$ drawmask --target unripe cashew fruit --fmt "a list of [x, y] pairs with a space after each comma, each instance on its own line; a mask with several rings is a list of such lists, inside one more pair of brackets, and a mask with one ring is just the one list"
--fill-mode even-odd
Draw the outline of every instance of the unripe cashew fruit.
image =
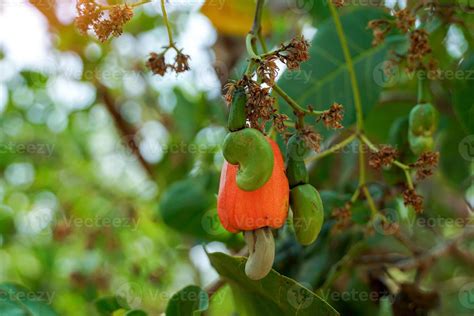
[[287, 157], [288, 159], [292, 159], [296, 161], [303, 161], [309, 152], [310, 150], [302, 138], [299, 134], [293, 134], [288, 141], [287, 146]]
[[226, 137], [223, 146], [223, 155], [227, 162], [234, 165], [238, 165], [239, 169], [237, 175], [237, 184], [239, 188], [245, 191], [253, 191], [262, 187], [271, 177], [274, 164], [274, 159], [272, 147], [263, 134], [256, 129], [246, 128], [239, 131], [230, 133]]
[[297, 161], [290, 158], [288, 158], [287, 165], [286, 173], [289, 181], [290, 188], [292, 188], [301, 184], [303, 184], [308, 183], [309, 179], [309, 176], [304, 161]]
[[324, 211], [322, 201], [318, 191], [310, 184], [298, 185], [290, 191], [290, 203], [293, 214], [293, 225], [298, 242], [303, 245], [308, 245], [315, 241], [321, 230], [324, 219]]
[[437, 128], [438, 118], [438, 113], [431, 103], [427, 103], [417, 105], [410, 111], [409, 118], [409, 131], [415, 136], [432, 136]]
[[274, 262], [275, 252], [275, 248], [274, 239], [270, 228], [265, 227], [256, 230], [244, 232], [244, 237], [249, 249], [249, 257], [245, 266], [245, 272], [248, 277], [253, 280], [259, 280], [266, 276], [270, 271]]
[[434, 141], [432, 136], [416, 136], [412, 133], [410, 131], [408, 136], [410, 147], [413, 153], [417, 155], [419, 155], [423, 153], [423, 152], [432, 151], [434, 147]]
[[436, 130], [438, 122], [438, 111], [429, 103], [417, 104], [410, 112], [409, 119], [409, 126], [408, 137], [411, 150], [417, 155], [421, 154], [423, 152], [432, 150], [434, 145], [433, 135]]
[[233, 94], [232, 102], [228, 119], [228, 129], [232, 132], [240, 130], [246, 127], [246, 109], [247, 97], [244, 88], [239, 87]]

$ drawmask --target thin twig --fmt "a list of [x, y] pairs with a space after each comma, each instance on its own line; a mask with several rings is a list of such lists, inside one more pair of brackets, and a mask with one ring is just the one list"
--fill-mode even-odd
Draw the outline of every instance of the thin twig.
[[337, 152], [345, 147], [351, 143], [357, 138], [356, 134], [352, 134], [342, 141], [332, 146], [328, 149], [321, 152], [314, 156], [307, 159], [307, 162], [312, 162], [323, 158], [329, 155]]

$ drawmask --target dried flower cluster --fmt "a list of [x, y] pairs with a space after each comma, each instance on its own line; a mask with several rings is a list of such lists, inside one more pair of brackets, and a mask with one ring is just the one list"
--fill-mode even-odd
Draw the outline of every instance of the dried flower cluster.
[[343, 7], [345, 3], [345, 0], [332, 0], [333, 4], [338, 8]]
[[397, 54], [397, 58], [393, 62], [400, 63], [406, 59], [407, 68], [409, 72], [414, 72], [420, 70], [427, 71], [430, 77], [436, 78], [439, 76], [439, 72], [437, 62], [432, 58], [428, 58], [432, 51], [431, 47], [428, 40], [428, 32], [424, 29], [414, 29], [416, 18], [408, 9], [403, 9], [395, 12], [395, 20], [393, 21], [385, 19], [373, 20], [368, 23], [368, 28], [372, 29], [374, 38], [373, 41], [373, 45], [375, 46], [383, 42], [388, 34], [393, 28], [398, 28], [403, 34], [408, 34], [410, 45], [406, 55]]
[[350, 227], [352, 223], [352, 209], [351, 211], [352, 204], [348, 201], [344, 206], [339, 208], [335, 208], [332, 212], [332, 217], [335, 218], [337, 222], [334, 226], [334, 230], [337, 231], [341, 231]]
[[108, 17], [104, 13], [104, 8], [99, 5], [93, 0], [78, 0], [76, 7], [78, 15], [75, 21], [77, 27], [84, 35], [89, 30], [93, 30], [100, 41], [103, 42], [107, 40], [110, 36], [118, 36], [122, 34], [124, 25], [133, 17], [133, 11], [131, 7], [127, 5], [115, 5], [108, 9]]
[[173, 64], [166, 63], [165, 58], [165, 54], [168, 48], [163, 51], [164, 52], [158, 53], [152, 52], [146, 64], [147, 67], [155, 74], [162, 76], [169, 70], [179, 73], [186, 71], [190, 69], [188, 62], [190, 58], [189, 55], [184, 55], [181, 51], [177, 50], [177, 54], [175, 60]]
[[373, 20], [369, 22], [368, 27], [370, 29], [372, 29], [373, 33], [374, 39], [372, 43], [375, 46], [382, 43], [385, 39], [389, 32], [395, 27], [403, 33], [408, 33], [414, 26], [416, 20], [414, 15], [407, 9], [403, 9], [395, 12], [395, 21], [388, 20], [384, 19]]
[[382, 19], [377, 19], [379, 20], [373, 20], [369, 22], [368, 27], [368, 28], [372, 30], [374, 39], [373, 40], [371, 45], [376, 46], [382, 43], [385, 39], [385, 38], [392, 29], [392, 24], [390, 21]]
[[400, 10], [395, 13], [396, 22], [396, 26], [401, 32], [406, 33], [414, 27], [416, 19], [414, 15], [407, 9], [402, 9], [404, 10]]
[[305, 127], [300, 127], [299, 130], [301, 133], [302, 138], [305, 142], [307, 146], [316, 152], [319, 152], [322, 139], [322, 137], [319, 133], [315, 132], [311, 126], [303, 126]]
[[283, 133], [286, 131], [285, 120], [286, 122], [289, 118], [288, 116], [284, 114], [274, 113], [273, 116], [273, 125], [275, 129], [278, 133]]
[[412, 206], [414, 209], [416, 213], [422, 213], [423, 211], [423, 198], [420, 194], [419, 196], [414, 189], [407, 189], [402, 193], [403, 197], [405, 206]]
[[437, 167], [439, 160], [439, 153], [437, 152], [423, 152], [416, 162], [409, 166], [415, 169], [416, 169], [416, 173], [417, 177], [418, 180], [422, 180], [432, 175], [433, 173], [433, 169]]
[[279, 68], [276, 64], [277, 57], [273, 55], [270, 56], [264, 59], [257, 62], [258, 66], [256, 70], [257, 76], [261, 79], [263, 83], [267, 84], [269, 86], [273, 86], [277, 77]]
[[263, 87], [258, 83], [247, 77], [244, 77], [243, 81], [246, 89], [248, 98], [247, 101], [247, 108], [248, 118], [252, 127], [256, 128], [263, 131], [265, 125], [268, 121], [272, 119], [275, 112], [274, 106], [275, 98], [271, 96], [269, 87]]
[[432, 50], [428, 40], [428, 34], [426, 30], [422, 29], [414, 30], [410, 35], [410, 45], [407, 58], [408, 69], [411, 73], [417, 70], [426, 70], [435, 71], [437, 67], [436, 63], [431, 58], [426, 65], [425, 62], [425, 57], [431, 54]]
[[341, 123], [343, 119], [344, 115], [344, 110], [342, 105], [337, 103], [333, 103], [329, 109], [319, 116], [318, 121], [322, 120], [325, 126], [329, 128], [338, 129], [340, 129], [344, 127]]
[[391, 165], [396, 158], [397, 158], [399, 154], [397, 150], [390, 146], [385, 145], [380, 148], [377, 152], [371, 152], [369, 160], [369, 164], [372, 168], [376, 169], [380, 169], [383, 167], [387, 167]]
[[292, 39], [290, 43], [285, 45], [282, 44], [280, 48], [270, 57], [272, 58], [277, 58], [288, 67], [289, 70], [298, 70], [301, 63], [307, 61], [309, 58], [309, 43], [303, 36]]

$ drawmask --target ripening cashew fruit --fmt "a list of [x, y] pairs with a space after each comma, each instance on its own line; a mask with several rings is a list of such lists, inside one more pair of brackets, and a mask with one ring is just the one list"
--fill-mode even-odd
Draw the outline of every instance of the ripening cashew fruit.
[[228, 121], [228, 129], [233, 132], [243, 129], [246, 125], [246, 109], [247, 97], [244, 88], [238, 87], [233, 95], [232, 102], [229, 114]]
[[308, 245], [314, 242], [317, 238], [321, 230], [324, 219], [324, 210], [322, 201], [318, 191], [310, 184], [305, 184], [303, 185], [299, 185], [292, 189], [290, 193], [290, 202], [293, 215], [293, 224], [296, 237], [299, 243], [303, 245]]
[[287, 164], [286, 172], [290, 186], [290, 188], [292, 188], [301, 184], [303, 184], [308, 183], [309, 179], [309, 175], [306, 168], [304, 161], [296, 161], [290, 158], [289, 157]]
[[304, 160], [304, 159], [309, 152], [309, 149], [299, 134], [295, 134], [288, 139], [287, 148], [287, 163], [286, 172], [289, 182], [291, 188], [300, 184], [308, 183], [309, 177]]
[[290, 203], [293, 214], [293, 226], [298, 242], [303, 245], [308, 245], [315, 241], [319, 234], [324, 220], [324, 214], [323, 203], [317, 190], [312, 185], [308, 183], [309, 178], [304, 159], [309, 150], [306, 144], [299, 134], [295, 134], [288, 140], [287, 147], [287, 164], [286, 171], [291, 190], [290, 195]]
[[245, 191], [253, 191], [260, 188], [270, 179], [274, 165], [274, 155], [270, 144], [265, 136], [258, 130], [251, 128], [244, 129], [230, 133], [225, 138], [223, 146], [223, 153], [224, 157], [228, 163], [238, 166], [238, 171], [236, 177], [237, 184], [239, 188]]
[[285, 174], [284, 161], [278, 146], [273, 140], [266, 138], [265, 140], [271, 147], [273, 164], [270, 178], [264, 185], [253, 191], [242, 190], [238, 184], [237, 175], [240, 171], [238, 166], [225, 162], [222, 169], [219, 188], [217, 208], [219, 219], [226, 230], [233, 233], [244, 232], [244, 236], [249, 248], [249, 257], [247, 261], [245, 271], [248, 277], [255, 280], [265, 277], [271, 269], [273, 264], [275, 248], [271, 228], [279, 228], [283, 226], [288, 215], [289, 195], [289, 187], [288, 180]]
[[432, 150], [434, 146], [433, 136], [436, 130], [438, 123], [438, 113], [431, 103], [423, 103], [417, 105], [410, 111], [409, 120], [409, 127], [408, 138], [411, 150], [418, 155], [423, 152]]
[[299, 134], [293, 134], [289, 139], [287, 145], [287, 159], [291, 159], [295, 161], [304, 161], [305, 158], [308, 154], [310, 150], [309, 148]]
[[416, 136], [409, 132], [408, 139], [409, 139], [410, 147], [412, 151], [415, 155], [419, 155], [423, 153], [423, 152], [432, 151], [434, 147], [434, 140], [432, 136]]
[[233, 233], [254, 230], [258, 228], [267, 227], [278, 228], [283, 225], [287, 217], [289, 201], [289, 189], [288, 180], [285, 174], [284, 164], [283, 159], [277, 144], [273, 140], [266, 138], [267, 143], [270, 145], [274, 158], [273, 168], [270, 179], [261, 187], [257, 190], [251, 191], [242, 190], [238, 185], [236, 178], [239, 171], [239, 167], [235, 165], [225, 162], [222, 168], [218, 196], [218, 215], [225, 229]]
[[436, 130], [438, 118], [438, 114], [436, 109], [429, 103], [417, 104], [410, 112], [409, 119], [409, 127], [411, 132], [416, 136], [432, 136]]

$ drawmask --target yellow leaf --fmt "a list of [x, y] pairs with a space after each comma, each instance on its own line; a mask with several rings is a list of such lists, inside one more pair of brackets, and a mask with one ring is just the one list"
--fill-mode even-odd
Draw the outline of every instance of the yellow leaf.
[[[227, 35], [242, 36], [247, 34], [250, 30], [252, 26], [255, 12], [256, 0], [207, 0], [201, 9], [202, 13], [208, 17], [219, 33]], [[267, 34], [270, 29], [271, 25], [268, 15], [264, 13], [262, 17], [262, 31]]]

